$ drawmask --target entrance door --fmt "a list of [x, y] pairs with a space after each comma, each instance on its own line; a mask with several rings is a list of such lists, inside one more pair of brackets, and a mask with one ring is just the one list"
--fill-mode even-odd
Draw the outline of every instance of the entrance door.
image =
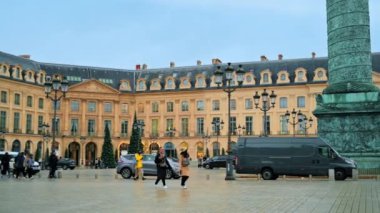
[[69, 158], [75, 160], [77, 166], [79, 165], [80, 159], [80, 147], [79, 143], [75, 142], [73, 142], [69, 144]]
[[93, 166], [95, 163], [97, 148], [95, 143], [91, 142], [86, 145], [86, 166]]

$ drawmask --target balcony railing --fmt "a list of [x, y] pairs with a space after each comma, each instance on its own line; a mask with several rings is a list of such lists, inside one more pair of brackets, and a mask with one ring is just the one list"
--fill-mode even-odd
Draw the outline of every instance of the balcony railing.
[[20, 129], [14, 129], [13, 132], [18, 134], [22, 133], [22, 130]]
[[121, 137], [123, 138], [128, 137], [128, 133], [121, 133], [120, 136]]
[[30, 129], [29, 129], [25, 131], [27, 132], [25, 133], [30, 134], [34, 134], [34, 131]]

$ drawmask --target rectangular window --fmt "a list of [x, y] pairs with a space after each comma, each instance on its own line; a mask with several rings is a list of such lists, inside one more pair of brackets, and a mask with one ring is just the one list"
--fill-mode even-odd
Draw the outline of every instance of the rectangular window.
[[108, 113], [112, 112], [112, 103], [108, 102], [105, 102], [104, 105], [104, 112], [108, 112]]
[[252, 99], [245, 99], [245, 109], [253, 109], [253, 103]]
[[246, 116], [245, 119], [246, 135], [251, 135], [255, 134], [253, 132], [253, 117], [251, 116]]
[[128, 113], [128, 104], [126, 103], [122, 103], [121, 106], [121, 112], [124, 113]]
[[32, 116], [31, 114], [27, 114], [26, 127], [26, 133], [28, 134], [32, 134]]
[[189, 136], [188, 122], [188, 118], [182, 118], [181, 121], [181, 132], [182, 136]]
[[197, 135], [204, 135], [204, 118], [197, 118]]
[[197, 111], [204, 111], [205, 106], [204, 105], [204, 101], [202, 100], [198, 100], [197, 103]]
[[88, 130], [87, 132], [89, 136], [91, 136], [95, 135], [95, 120], [91, 119], [89, 119], [88, 122]]
[[214, 133], [214, 135], [217, 135], [218, 134], [218, 130], [220, 134], [220, 129], [221, 131], [222, 127], [221, 121], [219, 117], [213, 117], [212, 126], [212, 130]]
[[20, 94], [16, 93], [15, 95], [14, 104], [16, 105], [20, 105]]
[[181, 108], [183, 112], [185, 112], [189, 111], [189, 105], [188, 101], [183, 101], [181, 105]]
[[16, 133], [21, 133], [20, 128], [20, 114], [19, 112], [15, 112], [14, 115], [14, 123], [13, 121], [14, 125], [13, 132]]
[[141, 129], [141, 136], [144, 137], [144, 128], [145, 124], [144, 120], [138, 120], [136, 121], [142, 124], [144, 124]]
[[27, 96], [27, 107], [32, 107], [33, 105], [33, 100], [32, 96]]
[[167, 112], [173, 112], [174, 110], [174, 103], [172, 102], [167, 102]]
[[96, 112], [96, 102], [91, 101], [87, 103], [89, 104], [87, 106], [88, 108], [88, 112]]
[[297, 97], [297, 107], [300, 108], [304, 108], [305, 106], [305, 97], [304, 96], [301, 96]]
[[104, 120], [104, 132], [106, 128], [107, 125], [110, 133], [111, 136], [112, 130], [112, 121], [110, 120]]
[[[55, 133], [57, 136], [60, 132], [60, 118], [57, 117], [55, 123]], [[54, 120], [53, 118], [51, 123], [52, 123], [51, 129], [53, 133], [53, 127], [54, 129], [53, 123], [54, 125]]]
[[38, 128], [39, 128], [38, 132], [39, 134], [43, 134], [42, 130], [42, 126], [40, 125], [42, 125], [44, 120], [42, 119], [44, 119], [42, 115], [39, 115], [38, 118]]
[[76, 136], [74, 135], [78, 135], [79, 129], [79, 119], [75, 118], [76, 119], [71, 119], [71, 135]]
[[174, 128], [174, 123], [173, 119], [167, 119], [166, 122], [166, 130], [168, 131], [169, 130], [173, 130]]
[[5, 111], [1, 111], [0, 114], [0, 131], [5, 132], [6, 132], [6, 126], [7, 116], [7, 112]]
[[231, 109], [230, 107], [231, 110], [236, 110], [236, 100], [235, 99], [231, 99], [230, 101], [230, 105]]
[[7, 103], [7, 92], [5, 91], [1, 91], [1, 103]]
[[75, 100], [74, 100], [72, 101], [71, 102], [71, 111], [74, 112], [79, 112], [79, 101]]
[[218, 100], [213, 100], [212, 103], [212, 110], [215, 111], [219, 111], [220, 109], [220, 101]]
[[157, 102], [153, 102], [152, 105], [152, 112], [156, 113], [159, 112], [159, 104]]
[[43, 109], [44, 107], [44, 99], [43, 98], [39, 98], [38, 105], [39, 109]]
[[285, 97], [281, 97], [280, 100], [280, 108], [288, 108], [287, 98]]
[[230, 132], [234, 135], [236, 135], [236, 131], [237, 127], [236, 122], [236, 117], [232, 117], [231, 115], [230, 120]]
[[270, 135], [270, 116], [266, 116], [266, 120], [264, 116], [262, 116], [263, 121], [262, 125], [263, 131], [262, 133], [264, 134], [265, 127], [264, 123], [265, 125], [265, 119], [266, 121], [266, 131], [267, 135]]
[[288, 123], [286, 119], [286, 116], [285, 115], [281, 115], [280, 118], [280, 134], [288, 134]]
[[[60, 101], [57, 101], [56, 104], [56, 110], [58, 110], [59, 112], [61, 103]], [[52, 102], [52, 110], [54, 110], [54, 102]]]
[[128, 121], [125, 120], [121, 122], [121, 135], [122, 137], [126, 137], [128, 133]]
[[152, 135], [153, 137], [157, 137], [159, 136], [158, 133], [158, 119], [152, 119], [152, 130], [151, 128]]

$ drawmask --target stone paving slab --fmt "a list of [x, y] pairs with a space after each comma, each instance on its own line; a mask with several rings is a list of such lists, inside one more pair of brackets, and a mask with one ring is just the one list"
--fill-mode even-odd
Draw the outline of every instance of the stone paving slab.
[[[115, 170], [72, 170], [62, 171], [62, 179], [47, 180], [47, 171], [41, 171], [41, 178], [36, 177], [32, 180], [24, 179], [19, 180], [4, 178], [0, 180], [0, 212], [109, 212], [130, 212], [134, 211], [147, 212], [294, 212], [380, 212], [379, 200], [380, 192], [380, 181], [372, 180], [364, 180], [354, 181], [350, 180], [338, 182], [323, 180], [296, 180], [258, 181], [254, 178], [239, 178], [235, 181], [224, 181], [225, 169], [204, 170], [193, 167], [191, 171], [191, 176], [188, 182], [188, 189], [181, 189], [179, 180], [167, 180], [168, 189], [154, 186], [155, 177], [150, 177], [145, 181], [124, 180], [120, 177], [115, 180]], [[80, 178], [75, 178], [78, 173]], [[94, 175], [98, 174], [97, 180]]]

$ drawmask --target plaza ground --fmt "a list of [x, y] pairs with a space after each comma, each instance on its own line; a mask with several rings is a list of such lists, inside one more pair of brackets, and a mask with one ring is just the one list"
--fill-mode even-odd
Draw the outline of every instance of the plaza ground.
[[120, 176], [115, 178], [115, 169], [103, 170], [91, 170], [79, 169], [62, 171], [62, 179], [47, 180], [47, 171], [42, 171], [40, 179], [37, 175], [33, 180], [23, 179], [19, 180], [4, 178], [0, 179], [0, 212], [149, 212], [296, 212], [380, 212], [379, 200], [380, 196], [380, 181], [374, 180], [365, 180], [353, 181], [349, 179], [345, 181], [336, 182], [323, 179], [309, 181], [308, 179], [294, 178], [285, 180], [281, 179], [274, 181], [259, 181], [255, 178], [239, 178], [235, 181], [224, 181], [225, 169], [208, 170], [191, 167], [191, 176], [188, 182], [188, 189], [181, 189], [179, 180], [167, 180], [168, 189], [163, 189], [161, 182], [159, 187], [154, 186], [155, 177], [149, 177], [144, 181], [123, 180]]

